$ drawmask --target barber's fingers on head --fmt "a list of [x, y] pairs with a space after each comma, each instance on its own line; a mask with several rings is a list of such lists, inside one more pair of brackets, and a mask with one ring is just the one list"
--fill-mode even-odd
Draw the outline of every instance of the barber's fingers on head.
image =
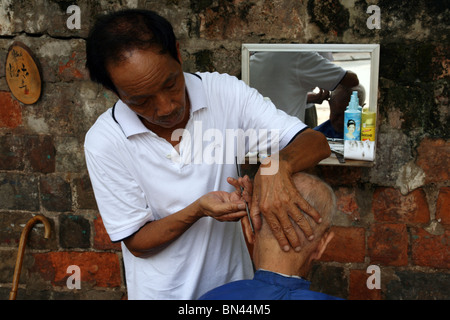
[[317, 223], [321, 223], [322, 219], [318, 211], [312, 206], [302, 197], [298, 194], [294, 202], [298, 207], [298, 208], [306, 214], [310, 216]]
[[311, 226], [303, 213], [294, 205], [297, 208], [293, 208], [289, 211], [289, 215], [292, 220], [299, 227], [303, 233], [306, 239], [311, 240], [314, 238], [313, 233]]
[[291, 222], [286, 214], [282, 215], [278, 215], [273, 211], [265, 214], [264, 216], [265, 220], [269, 226], [275, 238], [278, 242], [282, 250], [286, 252], [290, 250], [291, 247], [299, 250], [300, 246], [300, 242]]

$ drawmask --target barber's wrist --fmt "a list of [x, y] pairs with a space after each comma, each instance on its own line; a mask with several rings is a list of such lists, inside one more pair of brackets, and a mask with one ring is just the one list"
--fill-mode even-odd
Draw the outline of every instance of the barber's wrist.
[[292, 173], [292, 169], [290, 163], [286, 160], [282, 158], [279, 154], [276, 155], [267, 157], [261, 160], [260, 169], [260, 170], [264, 170], [268, 174], [274, 174], [279, 173], [279, 170], [287, 171], [290, 175]]
[[191, 204], [191, 215], [190, 215], [192, 220], [191, 223], [193, 223], [202, 218], [206, 216], [204, 209], [201, 203], [201, 197]]

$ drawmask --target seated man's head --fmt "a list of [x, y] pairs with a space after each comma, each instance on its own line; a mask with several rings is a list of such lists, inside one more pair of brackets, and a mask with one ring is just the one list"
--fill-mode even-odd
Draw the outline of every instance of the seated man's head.
[[298, 173], [293, 176], [293, 180], [299, 192], [309, 204], [315, 208], [321, 216], [322, 220], [320, 224], [315, 223], [313, 219], [304, 213], [304, 217], [309, 223], [313, 231], [314, 239], [309, 241], [299, 227], [292, 221], [293, 226], [301, 242], [301, 249], [299, 253], [293, 250], [285, 253], [280, 247], [270, 228], [262, 217], [262, 228], [248, 241], [254, 245], [253, 250], [253, 260], [256, 268], [292, 275], [306, 276], [308, 274], [312, 261], [320, 258], [327, 245], [334, 235], [329, 229], [334, 215], [336, 211], [336, 198], [334, 192], [330, 186], [315, 176], [304, 173]]

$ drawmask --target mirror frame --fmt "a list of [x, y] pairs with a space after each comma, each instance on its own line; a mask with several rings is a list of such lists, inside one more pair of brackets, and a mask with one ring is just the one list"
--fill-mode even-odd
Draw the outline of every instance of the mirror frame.
[[[281, 43], [271, 44], [260, 44], [244, 43], [242, 46], [242, 63], [241, 78], [248, 86], [250, 82], [250, 52], [259, 51], [277, 51], [281, 52], [298, 51], [334, 52], [357, 52], [370, 53], [371, 57], [370, 70], [370, 83], [369, 110], [376, 113], [377, 120], [376, 125], [375, 154], [376, 156], [376, 142], [378, 138], [378, 110], [377, 106], [378, 94], [379, 68], [380, 50], [380, 44], [285, 44]], [[345, 159], [345, 163], [340, 163], [333, 154], [329, 158], [322, 161], [318, 164], [325, 165], [357, 166], [372, 167], [375, 163], [375, 157], [373, 161], [362, 161]]]

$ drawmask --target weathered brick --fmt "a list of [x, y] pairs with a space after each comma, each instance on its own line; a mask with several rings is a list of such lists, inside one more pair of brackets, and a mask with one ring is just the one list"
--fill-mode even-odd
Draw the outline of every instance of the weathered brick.
[[62, 137], [55, 137], [55, 146], [57, 150], [56, 165], [56, 172], [81, 172], [86, 170], [86, 165], [84, 155], [84, 151], [82, 142], [75, 137], [67, 136]]
[[335, 234], [334, 238], [329, 243], [320, 260], [323, 261], [350, 262], [364, 262], [365, 254], [365, 229], [357, 227], [345, 227], [333, 226], [331, 229]]
[[15, 128], [22, 124], [22, 114], [21, 107], [18, 101], [13, 98], [10, 92], [4, 91], [0, 91], [0, 127]]
[[58, 73], [63, 81], [70, 81], [83, 79], [87, 79], [87, 72], [83, 65], [83, 61], [85, 61], [85, 54], [78, 53], [73, 51], [69, 57], [65, 57], [62, 61], [59, 62]]
[[56, 151], [54, 145], [52, 136], [29, 136], [26, 140], [26, 146], [31, 167], [35, 172], [47, 173], [51, 173], [55, 171], [55, 157]]
[[337, 199], [337, 207], [338, 211], [343, 213], [347, 215], [350, 220], [360, 220], [360, 213], [356, 198], [356, 193], [355, 189], [351, 189], [342, 187], [335, 192]]
[[[403, 159], [409, 159], [411, 152], [411, 148], [409, 138], [407, 135], [396, 129], [387, 129], [385, 130], [379, 130], [377, 141], [377, 145], [386, 147], [376, 149], [376, 162], [370, 173], [370, 182], [376, 185], [387, 186], [395, 185], [396, 181], [398, 178], [398, 174], [404, 164]], [[391, 115], [387, 115], [386, 118], [391, 119]]]
[[81, 276], [81, 286], [83, 289], [83, 281], [98, 287], [120, 287], [121, 283], [121, 275], [119, 258], [116, 253], [100, 252], [73, 252], [63, 251], [59, 252], [37, 253], [33, 254], [35, 262], [30, 271], [37, 273], [44, 279], [51, 282], [54, 286], [66, 286], [67, 278], [73, 274], [67, 272], [67, 268], [72, 265], [76, 265], [80, 268]]
[[372, 264], [378, 264], [394, 266], [403, 266], [408, 264], [408, 235], [406, 225], [390, 223], [380, 224], [377, 223], [372, 225], [370, 229], [370, 234], [368, 238], [368, 253]]
[[24, 168], [24, 157], [25, 151], [23, 138], [24, 137], [10, 134], [6, 134], [0, 137], [0, 170], [15, 170], [22, 171]]
[[347, 167], [325, 166], [320, 166], [316, 169], [318, 170], [318, 175], [328, 183], [333, 186], [351, 185], [355, 185], [359, 181], [361, 180], [362, 169], [358, 167]]
[[436, 219], [441, 223], [445, 225], [450, 225], [450, 187], [442, 187], [439, 192], [439, 193], [436, 206]]
[[50, 211], [56, 211], [60, 212], [69, 211], [72, 209], [72, 202], [71, 189], [70, 184], [60, 177], [56, 176], [47, 175], [41, 177], [40, 185], [41, 193], [41, 198], [42, 204], [44, 208]]
[[381, 290], [375, 288], [370, 290], [367, 286], [367, 279], [372, 275], [363, 270], [350, 270], [349, 285], [349, 295], [348, 300], [381, 300]]
[[310, 289], [314, 291], [322, 292], [331, 295], [339, 297], [346, 299], [348, 295], [348, 279], [346, 275], [345, 269], [343, 267], [329, 266], [324, 265], [320, 264], [315, 264], [312, 268], [310, 276], [311, 285]]
[[[5, 246], [18, 248], [19, 242], [26, 223], [33, 217], [33, 214], [22, 212], [0, 212], [0, 245]], [[49, 240], [44, 238], [44, 233], [45, 229], [43, 224], [41, 222], [37, 222], [33, 227], [28, 235], [28, 239], [26, 245], [27, 248], [36, 249], [57, 249], [56, 241], [56, 237], [54, 233], [54, 224], [52, 219], [47, 217], [48, 220], [51, 226], [51, 232]]]
[[418, 228], [412, 230], [412, 262], [416, 265], [439, 268], [450, 268], [450, 230], [446, 230], [443, 235], [432, 235], [422, 229]]
[[18, 170], [22, 171], [26, 168], [25, 164], [28, 163], [33, 172], [50, 173], [55, 171], [55, 155], [56, 151], [53, 142], [53, 138], [50, 136], [39, 136], [37, 135], [25, 136], [6, 134], [0, 138], [0, 169], [7, 170]]
[[17, 210], [38, 211], [40, 207], [38, 195], [39, 194], [38, 187], [38, 178], [33, 175], [28, 175], [8, 173], [0, 173], [0, 208], [3, 209]]
[[94, 247], [95, 249], [104, 250], [121, 250], [121, 246], [120, 242], [118, 243], [114, 243], [111, 241], [109, 236], [104, 226], [101, 216], [98, 213], [94, 220], [94, 228], [95, 232], [94, 237]]
[[[2, 262], [0, 265], [0, 281], [3, 283], [11, 283], [13, 278], [15, 265], [17, 256], [17, 250], [9, 250], [0, 250], [0, 261]], [[24, 279], [22, 276], [26, 271], [23, 267], [20, 279], [20, 283], [24, 283]], [[26, 255], [27, 263], [24, 260], [24, 265], [27, 264], [29, 259], [29, 255]]]
[[425, 179], [426, 183], [441, 182], [449, 181], [450, 163], [450, 142], [442, 139], [434, 139], [424, 138], [420, 144], [417, 150], [418, 153], [416, 163], [423, 169], [426, 174], [426, 178]]
[[422, 189], [416, 189], [404, 197], [399, 190], [391, 188], [379, 188], [374, 193], [372, 207], [375, 219], [382, 222], [401, 222], [414, 224], [415, 223], [427, 223], [430, 218], [429, 210], [424, 190]]
[[79, 209], [97, 209], [97, 206], [92, 186], [88, 175], [86, 174], [79, 178], [74, 179], [74, 184], [77, 196], [77, 205]]
[[59, 215], [59, 233], [60, 243], [61, 247], [66, 248], [90, 248], [90, 224], [88, 220], [80, 216], [74, 215]]
[[448, 300], [450, 296], [450, 274], [440, 273], [429, 273], [409, 271], [396, 271], [394, 280], [391, 280], [387, 285], [385, 296], [386, 300]]

